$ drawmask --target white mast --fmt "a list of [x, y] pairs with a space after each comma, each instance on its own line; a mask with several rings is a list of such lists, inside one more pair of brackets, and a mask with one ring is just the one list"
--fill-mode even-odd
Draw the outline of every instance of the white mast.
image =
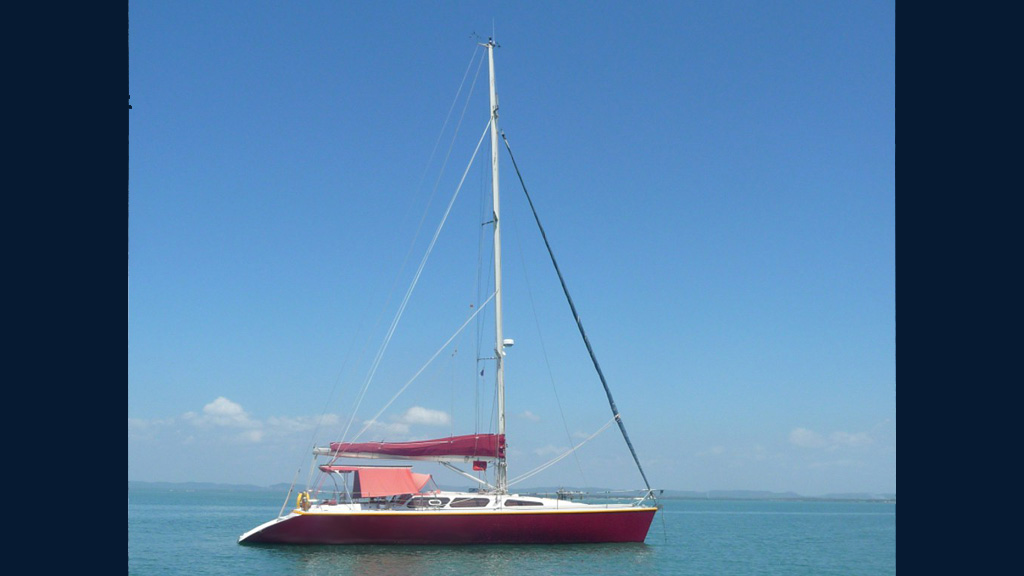
[[[501, 249], [500, 234], [499, 185], [499, 173], [498, 156], [499, 146], [497, 122], [498, 118], [498, 104], [496, 92], [493, 50], [496, 45], [492, 37], [486, 45], [488, 51], [490, 87], [490, 118], [492, 161], [492, 183], [494, 238], [495, 292], [494, 304], [495, 308], [495, 332], [496, 382], [498, 409], [497, 431], [500, 437], [505, 436], [505, 402], [503, 368], [504, 347], [502, 321]], [[496, 485], [498, 493], [507, 493], [507, 470], [505, 457], [501, 456], [497, 460]]]

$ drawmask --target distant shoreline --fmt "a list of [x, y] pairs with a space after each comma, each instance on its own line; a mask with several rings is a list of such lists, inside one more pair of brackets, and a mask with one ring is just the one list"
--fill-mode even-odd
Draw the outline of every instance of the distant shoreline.
[[[841, 501], [896, 502], [896, 494], [849, 493], [808, 496], [787, 492], [754, 491], [744, 490], [716, 490], [700, 492], [695, 491], [665, 490], [658, 498], [677, 500], [756, 500], [779, 501]], [[289, 490], [290, 484], [282, 483], [266, 486], [204, 482], [161, 482], [128, 480], [128, 491], [135, 489], [175, 491], [224, 491], [247, 492], [283, 492]], [[524, 489], [520, 493], [555, 492], [559, 488], [541, 487], [532, 489]], [[604, 488], [578, 489], [583, 492], [598, 493], [609, 491]]]

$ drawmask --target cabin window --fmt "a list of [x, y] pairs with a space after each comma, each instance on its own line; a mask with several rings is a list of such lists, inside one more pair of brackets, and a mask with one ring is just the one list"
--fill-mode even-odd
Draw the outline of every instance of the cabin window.
[[538, 501], [520, 500], [514, 500], [510, 499], [505, 501], [504, 505], [509, 507], [516, 506], [541, 506], [544, 504]]
[[487, 506], [491, 501], [487, 498], [456, 498], [450, 505], [451, 508], [468, 508], [483, 507]]
[[406, 506], [409, 508], [433, 508], [442, 507], [449, 502], [450, 498], [422, 497], [415, 497], [417, 498], [412, 498]]

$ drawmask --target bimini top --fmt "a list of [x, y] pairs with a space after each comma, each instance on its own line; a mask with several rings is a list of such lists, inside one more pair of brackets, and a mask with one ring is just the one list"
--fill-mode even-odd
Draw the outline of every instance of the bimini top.
[[437, 439], [406, 442], [367, 442], [361, 443], [331, 442], [329, 450], [317, 449], [317, 453], [341, 457], [434, 460], [503, 459], [505, 455], [505, 438], [503, 434], [474, 434]]
[[431, 475], [425, 474], [413, 473], [410, 467], [370, 467], [323, 465], [319, 469], [324, 472], [351, 473], [355, 474], [353, 485], [353, 497], [360, 498], [386, 497], [407, 494], [418, 494], [431, 479]]

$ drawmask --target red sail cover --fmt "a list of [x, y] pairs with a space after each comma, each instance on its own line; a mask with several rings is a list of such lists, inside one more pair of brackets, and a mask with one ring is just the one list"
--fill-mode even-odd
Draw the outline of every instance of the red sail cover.
[[429, 440], [406, 442], [330, 443], [330, 452], [341, 455], [357, 454], [371, 454], [383, 457], [407, 458], [459, 456], [474, 458], [505, 458], [505, 435], [491, 434], [476, 434]]

